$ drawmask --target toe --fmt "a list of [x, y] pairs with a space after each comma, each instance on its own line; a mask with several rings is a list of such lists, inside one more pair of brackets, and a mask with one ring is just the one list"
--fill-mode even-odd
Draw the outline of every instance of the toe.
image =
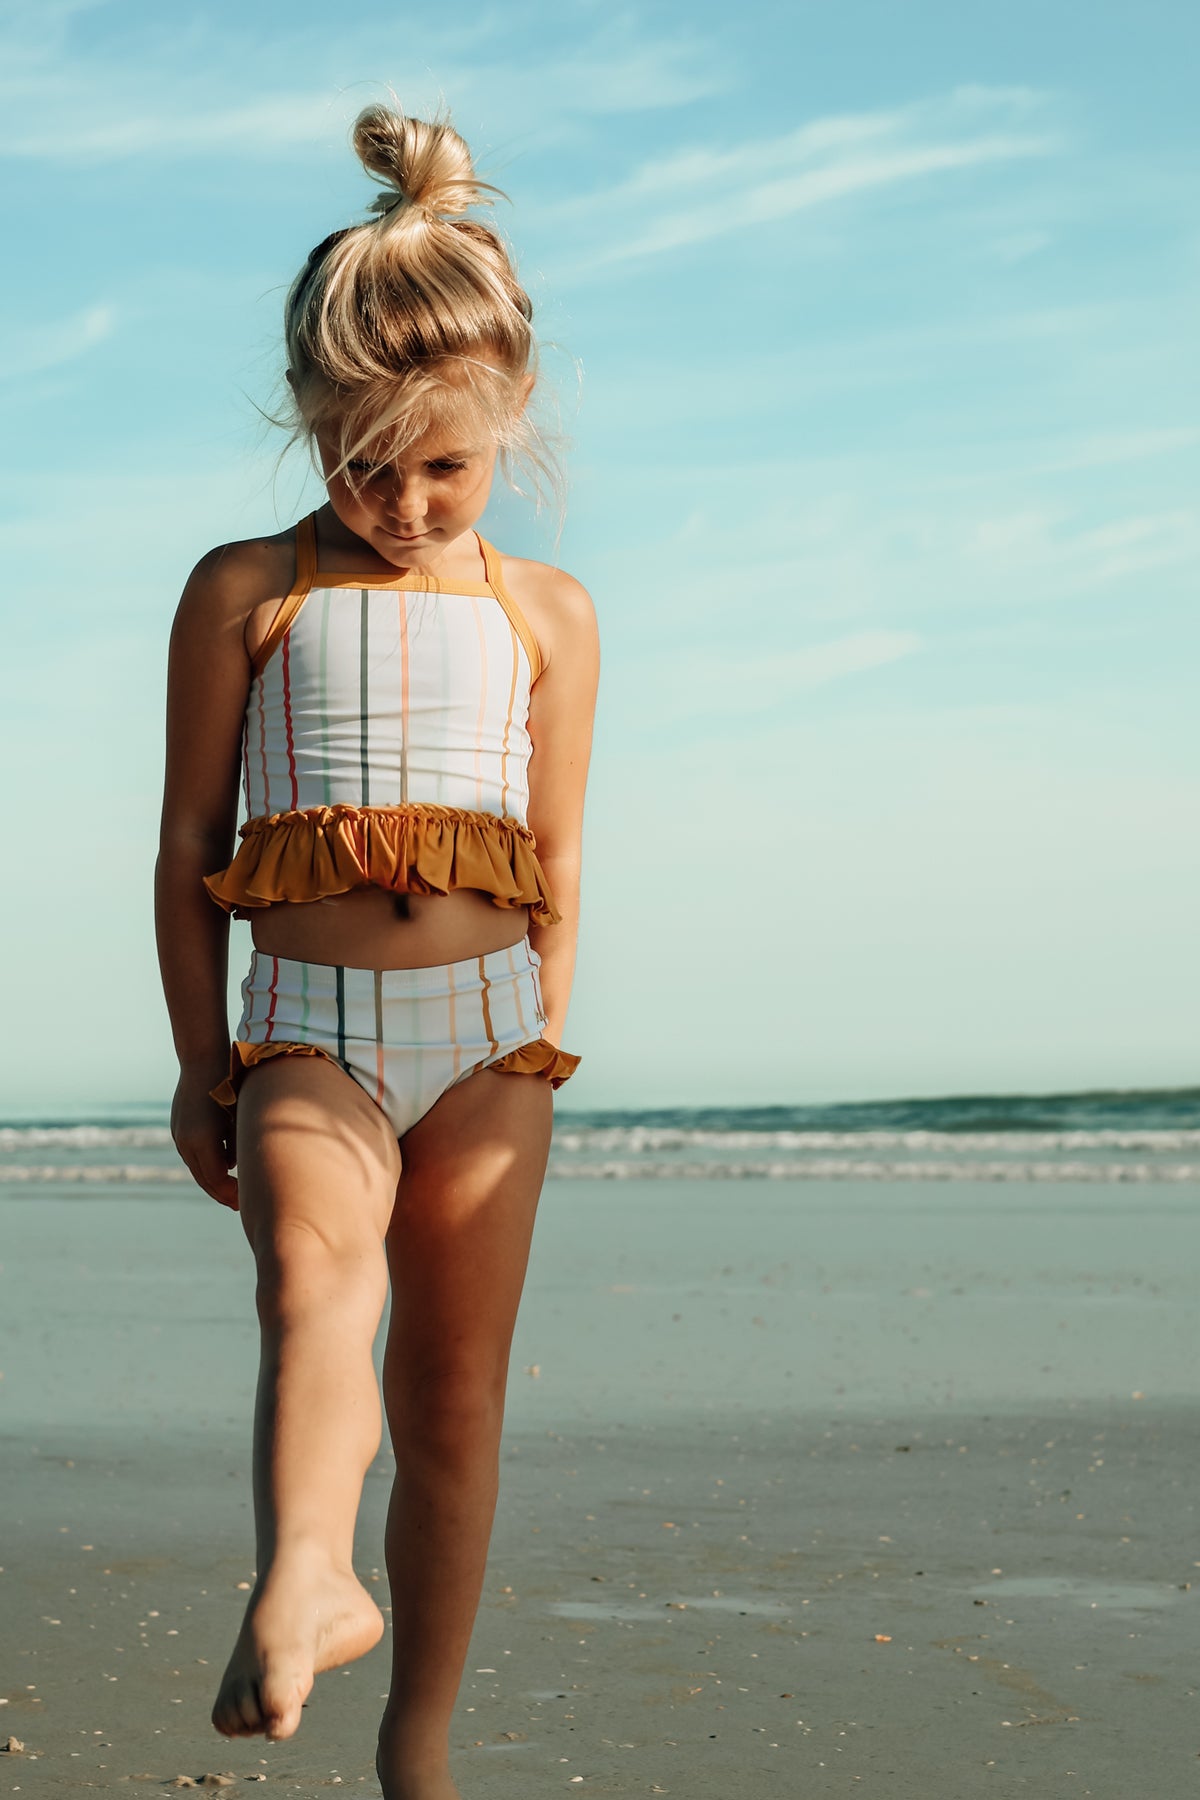
[[283, 1740], [294, 1735], [299, 1726], [302, 1707], [301, 1698], [295, 1683], [282, 1684], [264, 1683], [262, 1695], [262, 1713], [266, 1735], [273, 1740]]
[[217, 1731], [226, 1736], [239, 1737], [254, 1735], [264, 1730], [262, 1713], [252, 1684], [239, 1680], [223, 1688], [213, 1709], [212, 1722]]

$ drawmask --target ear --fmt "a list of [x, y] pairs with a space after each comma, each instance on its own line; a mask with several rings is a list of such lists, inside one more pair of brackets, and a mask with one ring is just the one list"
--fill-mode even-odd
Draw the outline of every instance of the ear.
[[289, 367], [285, 372], [287, 382], [294, 392], [296, 385], [296, 379], [293, 371]]
[[528, 403], [535, 384], [535, 375], [531, 370], [522, 378], [520, 410], [524, 411]]

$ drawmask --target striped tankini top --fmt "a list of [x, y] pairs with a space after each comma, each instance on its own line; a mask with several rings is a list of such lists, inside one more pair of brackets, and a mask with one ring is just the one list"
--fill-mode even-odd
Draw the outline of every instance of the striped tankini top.
[[430, 895], [470, 886], [488, 894], [498, 906], [529, 906], [531, 921], [548, 922], [557, 917], [528, 825], [531, 687], [542, 666], [536, 639], [501, 580], [499, 555], [480, 537], [484, 582], [443, 584], [425, 571], [381, 579], [316, 573], [315, 521], [310, 515], [297, 529], [297, 577], [254, 661], [242, 737], [242, 775], [246, 812], [237, 853], [227, 868], [204, 879], [213, 900], [238, 917], [279, 901], [308, 901], [368, 884]]

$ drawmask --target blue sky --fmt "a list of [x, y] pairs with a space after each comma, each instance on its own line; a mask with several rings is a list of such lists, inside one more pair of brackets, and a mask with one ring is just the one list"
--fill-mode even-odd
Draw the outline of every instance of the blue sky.
[[[370, 191], [346, 145], [349, 119], [390, 85], [414, 113], [445, 99], [484, 173], [512, 197], [501, 213], [549, 343], [543, 371], [570, 441], [571, 496], [557, 554], [596, 596], [607, 652], [587, 839], [586, 917], [569, 1041], [587, 1060], [563, 1100], [577, 1106], [778, 1101], [1196, 1081], [1197, 569], [1200, 477], [1198, 161], [1193, 92], [1200, 14], [1183, 4], [798, 4], [359, 6], [345, 25], [324, 5], [42, 3], [0, 7], [0, 138], [9, 258], [0, 364], [7, 414], [0, 527], [7, 573], [2, 717], [10, 784], [4, 1092], [9, 1111], [168, 1096], [175, 1076], [150, 926], [167, 630], [182, 579], [211, 543], [284, 524], [316, 501], [311, 481], [259, 419], [278, 381], [281, 292], [314, 241], [360, 214]], [[556, 521], [498, 493], [484, 528], [507, 549], [554, 557]], [[248, 954], [248, 927], [233, 927], [234, 984]]]

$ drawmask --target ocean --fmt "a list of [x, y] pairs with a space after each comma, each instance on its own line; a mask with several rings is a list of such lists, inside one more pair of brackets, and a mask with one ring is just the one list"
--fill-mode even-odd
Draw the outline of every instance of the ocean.
[[[1200, 1088], [1040, 1095], [977, 1095], [822, 1105], [591, 1111], [558, 1110], [549, 1172], [551, 1179], [652, 1180], [659, 1178], [794, 1181], [1184, 1182], [1200, 1178]], [[145, 1103], [0, 1122], [0, 1183], [65, 1188], [78, 1195], [123, 1186], [191, 1185], [170, 1139], [166, 1103]]]

